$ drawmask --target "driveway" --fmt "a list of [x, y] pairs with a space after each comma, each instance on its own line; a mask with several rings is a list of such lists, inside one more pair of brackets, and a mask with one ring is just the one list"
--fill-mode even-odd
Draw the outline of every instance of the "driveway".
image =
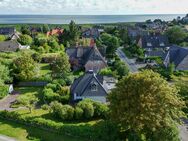
[[[0, 110], [7, 110], [10, 111], [14, 109], [12, 108], [10, 108], [11, 103], [15, 101], [18, 96], [18, 94], [14, 94], [16, 95], [9, 95], [3, 99], [1, 100], [0, 101]], [[1, 141], [1, 140], [0, 139], [0, 141]]]
[[179, 126], [180, 136], [181, 141], [188, 141], [188, 119], [183, 119], [181, 120], [185, 123], [183, 125]]
[[12, 138], [2, 135], [0, 135], [0, 141], [18, 141], [16, 139]]
[[122, 48], [123, 47], [119, 47], [116, 52], [116, 53], [119, 57], [129, 68], [130, 72], [134, 73], [138, 72], [138, 69], [135, 63], [135, 62], [130, 59], [126, 57], [125, 53], [121, 50]]

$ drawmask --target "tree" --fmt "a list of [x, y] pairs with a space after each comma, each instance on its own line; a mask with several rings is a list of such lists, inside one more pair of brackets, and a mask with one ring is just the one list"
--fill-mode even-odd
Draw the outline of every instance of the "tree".
[[31, 80], [33, 77], [38, 75], [38, 66], [37, 64], [33, 59], [30, 53], [26, 52], [21, 52], [21, 56], [17, 58], [13, 61], [13, 67], [12, 65], [13, 73], [14, 78], [15, 78], [19, 80]]
[[179, 44], [183, 42], [187, 36], [186, 32], [180, 27], [179, 26], [175, 26], [171, 28], [166, 31], [166, 35], [168, 36], [170, 43]]
[[69, 59], [66, 53], [62, 52], [64, 53], [61, 53], [61, 55], [56, 57], [55, 61], [53, 61], [52, 66], [52, 77], [55, 78], [60, 78], [64, 77], [65, 79], [66, 75], [70, 72], [70, 66]]
[[25, 35], [20, 35], [19, 40], [18, 38], [18, 42], [22, 45], [31, 45], [32, 41], [32, 37], [28, 35], [24, 34]]
[[169, 85], [167, 81], [161, 78], [159, 74], [152, 71], [147, 70], [142, 72], [134, 74], [131, 74], [119, 81], [115, 89], [113, 89], [108, 98], [110, 105], [109, 107], [111, 111], [111, 118], [120, 125], [123, 130], [128, 131], [133, 131], [137, 133], [143, 133], [146, 135], [156, 131], [157, 129], [167, 127], [173, 125], [183, 115], [181, 110], [184, 104], [178, 95], [178, 90], [173, 85]]
[[43, 33], [45, 33], [45, 34], [50, 30], [48, 25], [46, 24], [45, 23], [42, 27]]
[[36, 104], [38, 102], [38, 98], [36, 97], [34, 96], [36, 95], [29, 95], [25, 96], [22, 96], [18, 97], [17, 102], [22, 105], [28, 108], [30, 112], [31, 113], [32, 113], [32, 109]]
[[7, 37], [3, 35], [0, 35], [0, 42], [7, 40]]
[[79, 37], [79, 33], [80, 35], [79, 30], [79, 29], [77, 25], [76, 25], [74, 21], [71, 21], [69, 25], [69, 35], [70, 39], [73, 43], [71, 44], [74, 44], [78, 41]]
[[119, 46], [119, 42], [118, 38], [109, 34], [105, 33], [101, 35], [100, 38], [103, 44], [107, 46], [106, 50], [106, 54], [111, 57], [113, 57], [115, 54], [116, 50]]
[[126, 29], [121, 29], [119, 32], [119, 36], [123, 43], [124, 44], [129, 44], [130, 42], [130, 40], [128, 34], [128, 30]]
[[31, 33], [28, 26], [22, 26], [21, 29], [22, 34], [32, 35], [31, 34]]
[[0, 80], [1, 82], [0, 83], [4, 83], [6, 81], [10, 81], [11, 79], [9, 75], [10, 75], [10, 73], [9, 68], [4, 65], [0, 63]]

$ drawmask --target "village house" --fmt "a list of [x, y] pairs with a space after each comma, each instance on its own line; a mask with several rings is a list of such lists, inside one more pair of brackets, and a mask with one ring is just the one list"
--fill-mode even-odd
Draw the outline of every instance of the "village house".
[[146, 51], [150, 51], [154, 50], [159, 49], [159, 50], [164, 49], [168, 47], [169, 47], [169, 41], [167, 36], [158, 34], [154, 34], [152, 35], [145, 35], [141, 37], [140, 38], [138, 42], [138, 46], [139, 46], [146, 50]]
[[133, 42], [134, 44], [135, 40], [136, 42], [139, 37], [149, 34], [148, 33], [148, 31], [138, 28], [134, 27], [129, 27], [127, 28], [128, 32], [128, 35], [132, 43]]
[[64, 29], [58, 28], [54, 28], [56, 29], [51, 29], [50, 31], [46, 33], [47, 37], [50, 36], [56, 35], [60, 36], [62, 33], [63, 35]]
[[95, 28], [89, 28], [85, 30], [83, 30], [82, 35], [83, 38], [90, 38], [95, 39], [99, 38], [101, 31], [99, 29]]
[[13, 27], [1, 27], [0, 30], [0, 35], [5, 35], [9, 37], [11, 37], [15, 32], [16, 34], [16, 29]]
[[76, 70], [85, 69], [86, 72], [90, 70], [94, 70], [92, 71], [97, 72], [106, 67], [107, 67], [107, 64], [104, 57], [102, 56], [100, 52], [97, 48], [98, 47], [71, 47], [66, 49], [66, 53], [68, 54], [70, 63], [71, 64], [71, 68], [75, 71]]
[[181, 71], [188, 70], [188, 48], [179, 47], [179, 46], [174, 45], [170, 47], [167, 54], [166, 55], [164, 59], [164, 64], [167, 68], [171, 62], [172, 63], [175, 65], [175, 69], [178, 70], [183, 70]]
[[117, 80], [112, 77], [108, 76], [103, 76], [96, 74], [91, 70], [85, 73], [85, 74], [74, 80], [74, 82], [71, 86], [70, 90], [71, 94], [71, 98], [72, 102], [77, 102], [86, 98], [88, 98], [96, 101], [103, 102], [103, 103], [107, 102], [106, 98], [108, 93], [114, 88], [117, 81]]
[[31, 47], [29, 46], [22, 46], [21, 44], [14, 40], [10, 40], [8, 41], [0, 42], [0, 52], [14, 52], [18, 50], [19, 49], [28, 49]]

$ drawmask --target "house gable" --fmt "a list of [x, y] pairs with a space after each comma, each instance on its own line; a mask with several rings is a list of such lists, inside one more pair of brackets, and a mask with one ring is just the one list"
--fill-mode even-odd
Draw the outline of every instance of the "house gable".
[[188, 70], [188, 55], [186, 56], [185, 57], [178, 65], [177, 64], [176, 70]]
[[[87, 85], [84, 90], [81, 96], [83, 97], [87, 97], [100, 96], [106, 96], [107, 94], [107, 93], [98, 80], [94, 77], [93, 77]], [[96, 85], [96, 90], [94, 90], [92, 89], [93, 85]]]

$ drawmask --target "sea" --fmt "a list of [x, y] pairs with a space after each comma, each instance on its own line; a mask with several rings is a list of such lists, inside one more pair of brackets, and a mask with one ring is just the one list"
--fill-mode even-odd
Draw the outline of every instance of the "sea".
[[0, 15], [0, 24], [19, 24], [23, 23], [34, 24], [66, 24], [70, 23], [71, 20], [73, 20], [78, 24], [87, 24], [112, 23], [116, 23], [135, 22], [143, 22], [149, 19], [153, 20], [156, 19], [160, 19], [166, 21], [170, 21], [179, 16], [182, 17], [186, 16], [183, 14], [159, 14], [157, 15]]

